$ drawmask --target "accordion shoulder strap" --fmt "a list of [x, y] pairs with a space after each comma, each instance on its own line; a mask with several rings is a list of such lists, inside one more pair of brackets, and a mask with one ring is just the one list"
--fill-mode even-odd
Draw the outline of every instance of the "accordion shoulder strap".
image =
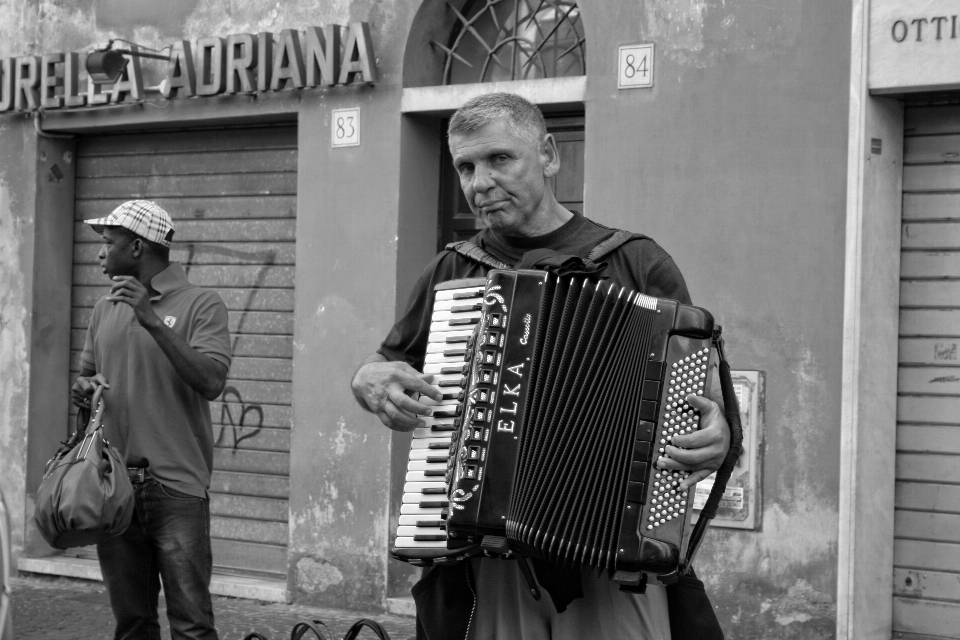
[[719, 364], [720, 381], [724, 407], [724, 414], [730, 429], [731, 441], [724, 461], [716, 473], [715, 480], [707, 500], [694, 527], [689, 540], [687, 554], [681, 566], [681, 573], [685, 573], [691, 569], [692, 563], [709, 522], [715, 517], [721, 499], [729, 479], [742, 451], [743, 434], [738, 404], [729, 364], [723, 352], [723, 341], [720, 335], [720, 328], [716, 327], [714, 341], [720, 359]]
[[612, 236], [595, 247], [586, 257], [587, 260], [594, 262], [615, 250], [630, 240], [647, 237], [639, 234], [623, 230], [617, 230]]
[[498, 260], [486, 251], [469, 240], [447, 244], [445, 248], [448, 250], [453, 251], [467, 258], [491, 267], [495, 269], [509, 269], [511, 266]]
[[[445, 248], [449, 251], [453, 251], [469, 259], [497, 269], [508, 269], [512, 267], [494, 257], [489, 253], [471, 241], [466, 240], [447, 244]], [[599, 244], [586, 256], [586, 260], [594, 262], [612, 252], [627, 242], [635, 239], [647, 237], [640, 234], [622, 230], [617, 230], [611, 237]]]

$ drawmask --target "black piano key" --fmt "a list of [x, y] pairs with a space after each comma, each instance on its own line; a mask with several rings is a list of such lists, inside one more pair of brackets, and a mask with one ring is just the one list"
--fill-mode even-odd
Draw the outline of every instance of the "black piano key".
[[479, 289], [475, 291], [468, 291], [455, 293], [450, 297], [454, 300], [460, 300], [473, 298], [477, 298], [481, 297], [483, 292], [482, 289]]
[[413, 538], [414, 541], [428, 542], [437, 541], [435, 542], [444, 541], [447, 539], [445, 535], [430, 535], [422, 534], [420, 535], [414, 535]]
[[434, 442], [436, 443], [430, 443], [427, 448], [433, 450], [448, 450], [451, 446], [445, 442], [438, 442], [440, 443]]
[[443, 357], [462, 357], [467, 353], [467, 349], [448, 349], [443, 351]]
[[456, 430], [457, 427], [454, 426], [454, 424], [437, 424], [431, 426], [431, 431], [438, 432], [448, 432]]
[[445, 387], [458, 387], [462, 388], [466, 386], [466, 378], [461, 378], [456, 380], [444, 380], [437, 383], [437, 386], [442, 388]]
[[440, 374], [458, 374], [465, 375], [469, 373], [469, 364], [465, 364], [463, 365], [449, 366], [445, 367], [441, 367]]
[[478, 303], [480, 302], [470, 305], [466, 305], [452, 306], [449, 310], [454, 313], [463, 312], [478, 311], [482, 309], [482, 303]]
[[[430, 477], [437, 476], [446, 476], [446, 469], [428, 469], [423, 471], [424, 476]], [[446, 459], [443, 460], [445, 463]]]
[[477, 323], [477, 319], [472, 317], [464, 318], [450, 319], [448, 322], [448, 326], [457, 326], [472, 325]]
[[444, 495], [448, 492], [446, 488], [438, 487], [426, 487], [421, 489], [421, 494], [428, 495]]
[[419, 527], [444, 528], [446, 524], [444, 520], [417, 520], [415, 526]]
[[449, 500], [437, 500], [435, 501], [422, 501], [417, 504], [421, 508], [449, 508]]
[[438, 418], [451, 418], [459, 416], [461, 412], [460, 406], [456, 406], [452, 407], [434, 410], [433, 417]]
[[447, 336], [444, 341], [446, 343], [465, 343], [469, 341], [471, 337], [470, 335], [460, 335], [456, 336]]
[[445, 456], [428, 456], [425, 460], [429, 463], [445, 463], [449, 457]]

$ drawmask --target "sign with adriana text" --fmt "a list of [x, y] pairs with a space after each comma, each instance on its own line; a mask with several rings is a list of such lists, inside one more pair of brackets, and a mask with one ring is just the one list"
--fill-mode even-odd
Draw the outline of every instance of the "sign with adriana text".
[[872, 0], [870, 4], [870, 24], [868, 74], [868, 87], [873, 94], [893, 94], [926, 91], [946, 90], [960, 88], [960, 65], [955, 63], [960, 57], [960, 4], [954, 0]]
[[[308, 27], [304, 30], [286, 29], [278, 33], [237, 34], [176, 41], [169, 46], [170, 60], [157, 63], [165, 66], [165, 75], [159, 85], [161, 95], [168, 99], [291, 90], [377, 81], [376, 62], [367, 22], [355, 22], [348, 26]], [[94, 85], [82, 68], [87, 54], [68, 52], [0, 59], [0, 112], [18, 112], [42, 109], [65, 109], [140, 101], [145, 97], [143, 62], [141, 58], [125, 54], [127, 64], [119, 80], [114, 85]]]

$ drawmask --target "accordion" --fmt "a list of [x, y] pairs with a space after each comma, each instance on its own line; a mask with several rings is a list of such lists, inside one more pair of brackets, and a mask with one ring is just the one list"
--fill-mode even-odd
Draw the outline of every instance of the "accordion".
[[444, 394], [440, 403], [421, 396], [421, 403], [437, 405], [413, 436], [393, 557], [421, 566], [458, 561], [476, 554], [538, 558], [560, 566], [584, 566], [606, 573], [626, 588], [642, 584], [650, 574], [668, 582], [677, 573], [691, 537], [693, 493], [677, 486], [688, 473], [655, 468], [673, 436], [698, 430], [700, 414], [685, 401], [688, 394], [701, 394], [710, 386], [718, 355], [719, 331], [708, 311], [671, 300], [649, 297], [612, 284], [533, 270], [492, 270], [486, 278], [454, 281], [437, 286], [424, 368]]

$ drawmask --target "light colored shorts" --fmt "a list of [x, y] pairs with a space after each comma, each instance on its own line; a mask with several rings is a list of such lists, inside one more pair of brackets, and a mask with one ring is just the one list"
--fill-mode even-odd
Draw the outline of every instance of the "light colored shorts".
[[584, 597], [574, 600], [563, 613], [558, 614], [547, 592], [541, 588], [541, 598], [538, 602], [531, 594], [516, 561], [510, 561], [474, 558], [470, 560], [476, 583], [477, 603], [470, 629], [468, 640], [671, 640], [665, 587], [648, 585], [644, 595], [620, 591], [618, 585], [604, 576], [597, 578], [594, 573], [582, 572]]

